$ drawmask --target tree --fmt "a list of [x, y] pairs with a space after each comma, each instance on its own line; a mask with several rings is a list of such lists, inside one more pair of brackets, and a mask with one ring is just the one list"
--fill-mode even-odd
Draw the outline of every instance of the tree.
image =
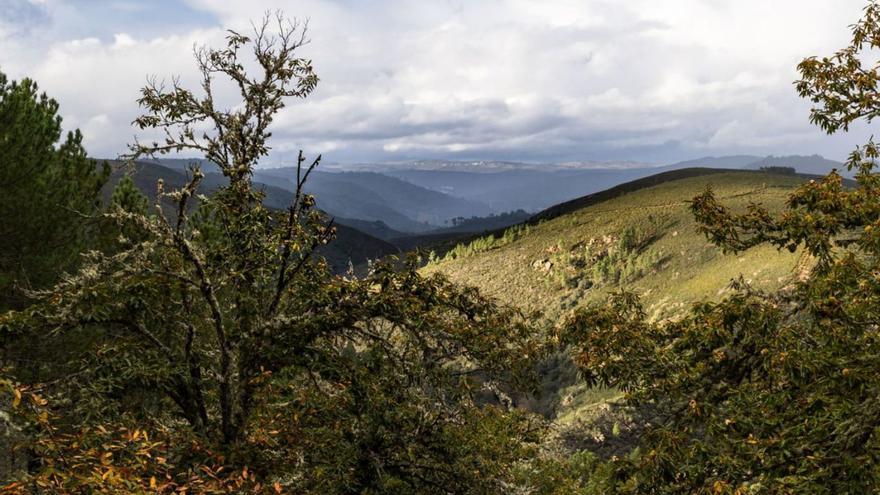
[[[568, 322], [562, 338], [575, 347], [575, 360], [589, 382], [619, 387], [627, 392], [627, 405], [651, 409], [650, 425], [640, 447], [628, 458], [614, 460], [602, 475], [620, 493], [872, 493], [880, 487], [880, 437], [880, 410], [876, 398], [880, 385], [880, 355], [877, 351], [880, 319], [880, 175], [874, 170], [880, 151], [872, 142], [851, 154], [847, 167], [858, 172], [856, 188], [846, 188], [836, 170], [820, 181], [808, 181], [790, 196], [785, 212], [776, 218], [761, 205], [751, 205], [746, 212], [733, 212], [719, 203], [710, 189], [692, 200], [692, 209], [708, 239], [732, 253], [766, 243], [793, 251], [804, 249], [816, 261], [808, 279], [776, 294], [760, 294], [739, 282], [735, 294], [718, 303], [697, 304], [680, 322], [649, 323], [635, 295], [618, 293], [606, 306], [581, 311]], [[799, 67], [802, 78], [797, 84], [800, 94], [816, 103], [810, 119], [829, 133], [845, 129], [858, 118], [872, 119], [879, 110], [877, 64], [863, 69], [864, 49], [880, 48], [880, 4], [872, 1], [853, 31], [852, 45], [829, 58], [804, 60]]]
[[111, 214], [100, 218], [98, 235], [93, 248], [107, 254], [116, 253], [133, 243], [145, 240], [145, 236], [137, 223], [130, 219], [126, 220], [119, 217], [119, 213], [133, 214], [138, 217], [150, 215], [149, 200], [137, 187], [130, 175], [124, 175], [115, 185], [105, 212]]
[[87, 156], [82, 144], [82, 136], [78, 130], [69, 132], [62, 140], [61, 117], [57, 115], [58, 103], [40, 91], [33, 80], [10, 81], [0, 72], [0, 197], [0, 310], [23, 307], [26, 302], [23, 289], [45, 288], [55, 282], [63, 271], [73, 268], [94, 227], [88, 218], [99, 210], [100, 192], [109, 174], [109, 166], [101, 166]]
[[[364, 280], [331, 276], [315, 250], [333, 238], [332, 222], [326, 223], [302, 188], [321, 158], [307, 162], [301, 151], [297, 159], [296, 191], [287, 211], [273, 211], [262, 206], [263, 193], [250, 182], [254, 165], [268, 153], [269, 124], [290, 98], [305, 98], [318, 83], [310, 62], [296, 56], [306, 37], [304, 28], [279, 16], [267, 16], [250, 37], [230, 30], [225, 49], [200, 48], [195, 54], [203, 80], [200, 95], [184, 88], [175, 80], [169, 88], [153, 80], [142, 92], [139, 102], [146, 112], [134, 122], [139, 128], [159, 131], [165, 139], [132, 147], [133, 157], [179, 151], [197, 151], [219, 168], [228, 182], [208, 198], [198, 192], [203, 173], [194, 167], [182, 189], [166, 191], [162, 183], [150, 216], [135, 208], [116, 208], [106, 216], [138, 231], [138, 236], [125, 236], [116, 253], [91, 253], [81, 271], [39, 294], [40, 304], [7, 316], [0, 323], [12, 335], [89, 332], [95, 345], [80, 356], [73, 379], [53, 384], [52, 420], [37, 449], [42, 465], [23, 486], [49, 486], [56, 490], [151, 489], [161, 480], [162, 489], [203, 489], [190, 478], [210, 460], [212, 475], [227, 481], [242, 474], [265, 489], [322, 492], [495, 492], [510, 476], [510, 466], [525, 455], [540, 426], [532, 417], [476, 400], [483, 384], [500, 395], [505, 383], [527, 385], [532, 361], [540, 351], [540, 336], [519, 313], [437, 276], [423, 279], [412, 259], [401, 270], [380, 262]], [[150, 430], [171, 467], [120, 455], [107, 432], [122, 431], [128, 440], [139, 430]], [[215, 78], [225, 78], [237, 88], [239, 100], [220, 111], [214, 97]], [[102, 467], [79, 461], [97, 456], [128, 459], [127, 464]], [[247, 74], [242, 53], [251, 53], [258, 75]]]

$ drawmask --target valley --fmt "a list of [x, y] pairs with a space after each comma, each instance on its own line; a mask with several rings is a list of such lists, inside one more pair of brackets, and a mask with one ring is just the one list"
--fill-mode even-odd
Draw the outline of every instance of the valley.
[[[818, 156], [738, 156], [708, 157], [660, 166], [648, 166], [642, 163], [534, 164], [507, 162], [479, 162], [417, 161], [409, 163], [381, 164], [327, 165], [327, 171], [316, 170], [310, 177], [305, 191], [316, 196], [320, 208], [347, 232], [356, 230], [365, 246], [363, 254], [349, 248], [343, 255], [329, 255], [335, 268], [347, 267], [349, 259], [355, 265], [363, 265], [367, 260], [421, 248], [440, 253], [481, 234], [556, 215], [559, 209], [577, 206], [578, 198], [594, 195], [593, 200], [623, 184], [641, 179], [666, 181], [669, 173], [698, 168], [750, 170], [773, 166], [794, 168], [798, 173], [823, 174], [844, 165]], [[182, 185], [190, 165], [197, 164], [207, 173], [205, 184], [211, 189], [223, 182], [214, 165], [206, 161], [164, 158], [140, 161], [133, 166], [113, 161], [116, 181], [123, 174], [132, 174], [139, 189], [150, 197], [155, 194], [155, 181], [161, 177], [169, 184]], [[266, 207], [284, 210], [294, 188], [295, 168], [255, 168], [254, 180], [264, 192]]]

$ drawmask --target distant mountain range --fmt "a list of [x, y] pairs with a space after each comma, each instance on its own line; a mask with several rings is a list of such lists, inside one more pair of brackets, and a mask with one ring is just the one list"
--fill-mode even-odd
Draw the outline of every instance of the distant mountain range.
[[[372, 259], [376, 259], [399, 253], [399, 248], [393, 244], [364, 232], [345, 223], [337, 222], [337, 236], [335, 241], [319, 249], [322, 255], [326, 258], [335, 272], [342, 273], [349, 267], [349, 263], [356, 265], [362, 264]], [[118, 162], [110, 162], [115, 167], [104, 195], [108, 196], [115, 184], [126, 174], [132, 177], [136, 187], [151, 199], [155, 200], [157, 180], [162, 179], [167, 190], [180, 188], [188, 181], [182, 166], [175, 169], [163, 166], [153, 162], [139, 162], [126, 166]], [[266, 194], [264, 203], [267, 207], [275, 209], [285, 209], [291, 201], [291, 194], [288, 190], [262, 184], [260, 186]], [[210, 194], [227, 181], [218, 172], [208, 172], [202, 182], [201, 193]]]
[[[842, 164], [818, 155], [804, 156], [799, 155], [781, 156], [733, 155], [717, 157], [710, 156], [661, 166], [632, 161], [551, 163], [540, 164], [503, 161], [461, 161], [427, 160], [386, 163], [365, 163], [348, 165], [324, 164], [312, 174], [306, 188], [316, 196], [320, 208], [332, 215], [363, 227], [368, 232], [386, 239], [402, 234], [424, 233], [452, 227], [452, 218], [487, 217], [517, 210], [534, 213], [575, 198], [610, 188], [622, 183], [663, 172], [685, 168], [759, 169], [763, 167], [790, 167], [802, 174], [825, 174], [836, 167], [844, 176], [851, 175]], [[254, 181], [290, 192], [294, 186], [295, 168], [257, 168]], [[153, 162], [180, 172], [194, 160], [182, 159], [161, 159]], [[498, 218], [490, 222], [470, 222], [466, 228], [495, 228]], [[208, 162], [202, 166], [209, 173], [217, 171]]]
[[653, 166], [649, 163], [630, 161], [598, 161], [547, 163], [533, 163], [502, 161], [463, 161], [441, 160], [414, 160], [416, 161], [342, 164], [326, 164], [325, 169], [335, 171], [370, 171], [383, 173], [388, 172], [417, 170], [432, 171], [482, 173], [492, 173], [522, 170], [534, 170], [538, 171], [559, 170], [621, 169], [632, 168], [647, 168]]
[[[428, 160], [403, 163], [321, 167], [310, 176], [305, 189], [316, 197], [318, 207], [340, 225], [339, 239], [324, 253], [336, 270], [343, 270], [351, 260], [354, 265], [423, 245], [432, 245], [500, 229], [527, 221], [533, 214], [566, 205], [573, 199], [611, 189], [620, 184], [686, 168], [738, 169], [755, 170], [767, 167], [790, 167], [801, 173], [820, 175], [836, 168], [846, 176], [851, 176], [841, 163], [818, 156], [776, 156], [735, 155], [701, 158], [660, 166], [636, 162], [585, 162], [558, 164], [533, 164], [498, 161], [475, 161], [471, 162]], [[206, 174], [203, 184], [206, 193], [224, 185], [225, 180], [214, 165], [203, 160], [181, 159], [140, 160], [130, 172], [117, 170], [114, 181], [124, 173], [132, 173], [138, 187], [152, 197], [159, 177], [171, 188], [183, 185], [187, 168], [197, 162]], [[265, 205], [276, 209], [286, 208], [292, 198], [296, 173], [294, 168], [257, 168], [253, 180], [266, 192]]]
[[[316, 171], [310, 175], [305, 190], [316, 197], [319, 207], [338, 216], [371, 221], [383, 221], [393, 229], [409, 232], [418, 232], [432, 230], [448, 224], [452, 218], [489, 215], [494, 212], [489, 206], [475, 198], [454, 197], [439, 191], [428, 189], [393, 176], [370, 172], [342, 172], [336, 173]], [[295, 187], [296, 170], [291, 168], [259, 169], [254, 176], [255, 181], [290, 190]]]
[[521, 209], [531, 212], [536, 212], [560, 202], [613, 186], [621, 182], [653, 173], [654, 169], [553, 169], [542, 170], [522, 168], [523, 169], [500, 170], [492, 173], [449, 170], [393, 170], [384, 173], [428, 189], [469, 200], [485, 203], [496, 213]]

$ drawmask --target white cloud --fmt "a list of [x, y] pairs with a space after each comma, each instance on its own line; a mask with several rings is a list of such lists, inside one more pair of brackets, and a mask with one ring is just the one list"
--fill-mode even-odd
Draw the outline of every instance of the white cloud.
[[[130, 24], [114, 25], [110, 35], [100, 18], [76, 20], [80, 36], [91, 21], [97, 34], [73, 37], [60, 16], [74, 11], [77, 0], [46, 0], [39, 10], [52, 16], [51, 28], [38, 34], [8, 33], [11, 42], [0, 48], [0, 67], [15, 77], [30, 75], [61, 102], [67, 125], [82, 126], [91, 152], [105, 157], [122, 151], [134, 132], [129, 123], [138, 112], [134, 102], [147, 74], [180, 75], [193, 82], [192, 44], [222, 42], [222, 27], [245, 28], [265, 10], [281, 8], [291, 15], [309, 18], [312, 42], [302, 53], [313, 59], [322, 81], [313, 96], [286, 109], [276, 122], [273, 162], [299, 147], [328, 154], [328, 159], [346, 161], [434, 156], [551, 160], [626, 158], [661, 161], [701, 153], [754, 152], [760, 153], [819, 152], [840, 158], [852, 144], [866, 137], [863, 129], [851, 136], [827, 137], [807, 124], [808, 105], [797, 98], [791, 83], [797, 76], [794, 67], [803, 56], [828, 53], [847, 43], [848, 25], [857, 19], [865, 0], [740, 0], [633, 0], [625, 2], [606, 0], [492, 0], [439, 2], [296, 0], [188, 0], [186, 8], [204, 12], [202, 28], [183, 27], [160, 35], [135, 32], [145, 2], [116, 1], [112, 10], [132, 13]], [[163, 0], [169, 17], [175, 13], [171, 0]], [[9, 24], [0, 17], [0, 38]]]

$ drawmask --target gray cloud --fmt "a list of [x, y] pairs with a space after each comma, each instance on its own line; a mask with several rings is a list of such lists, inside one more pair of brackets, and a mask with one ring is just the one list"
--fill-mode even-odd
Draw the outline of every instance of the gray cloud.
[[[397, 160], [415, 158], [465, 158], [546, 161], [633, 159], [661, 162], [707, 154], [740, 153], [820, 153], [839, 158], [869, 134], [865, 125], [844, 136], [828, 137], [807, 123], [808, 105], [794, 94], [795, 64], [806, 55], [829, 53], [847, 42], [847, 26], [858, 18], [864, 0], [745, 0], [734, 2], [695, 0], [574, 1], [489, 0], [453, 2], [290, 0], [208, 0], [114, 1], [106, 14], [78, 18], [72, 25], [63, 22], [79, 0], [13, 0], [27, 15], [49, 15], [53, 27], [36, 38], [20, 32], [9, 34], [12, 43], [0, 48], [0, 67], [16, 76], [31, 75], [61, 101], [67, 125], [83, 127], [91, 152], [107, 156], [122, 151], [134, 132], [128, 124], [137, 113], [134, 99], [147, 74], [178, 74], [194, 84], [191, 48], [195, 43], [222, 43], [223, 27], [244, 27], [264, 10], [277, 8], [310, 19], [312, 43], [302, 53], [313, 59], [322, 81], [310, 99], [294, 103], [276, 119], [274, 153], [266, 163], [280, 164], [299, 146], [337, 161]], [[139, 18], [174, 20], [152, 30], [137, 22]], [[0, 33], [14, 16], [0, 9]]]
[[44, 25], [49, 21], [50, 17], [44, 6], [29, 0], [4, 0], [0, 5], [0, 39], [12, 37], [24, 36], [30, 33], [31, 30], [39, 26]]

